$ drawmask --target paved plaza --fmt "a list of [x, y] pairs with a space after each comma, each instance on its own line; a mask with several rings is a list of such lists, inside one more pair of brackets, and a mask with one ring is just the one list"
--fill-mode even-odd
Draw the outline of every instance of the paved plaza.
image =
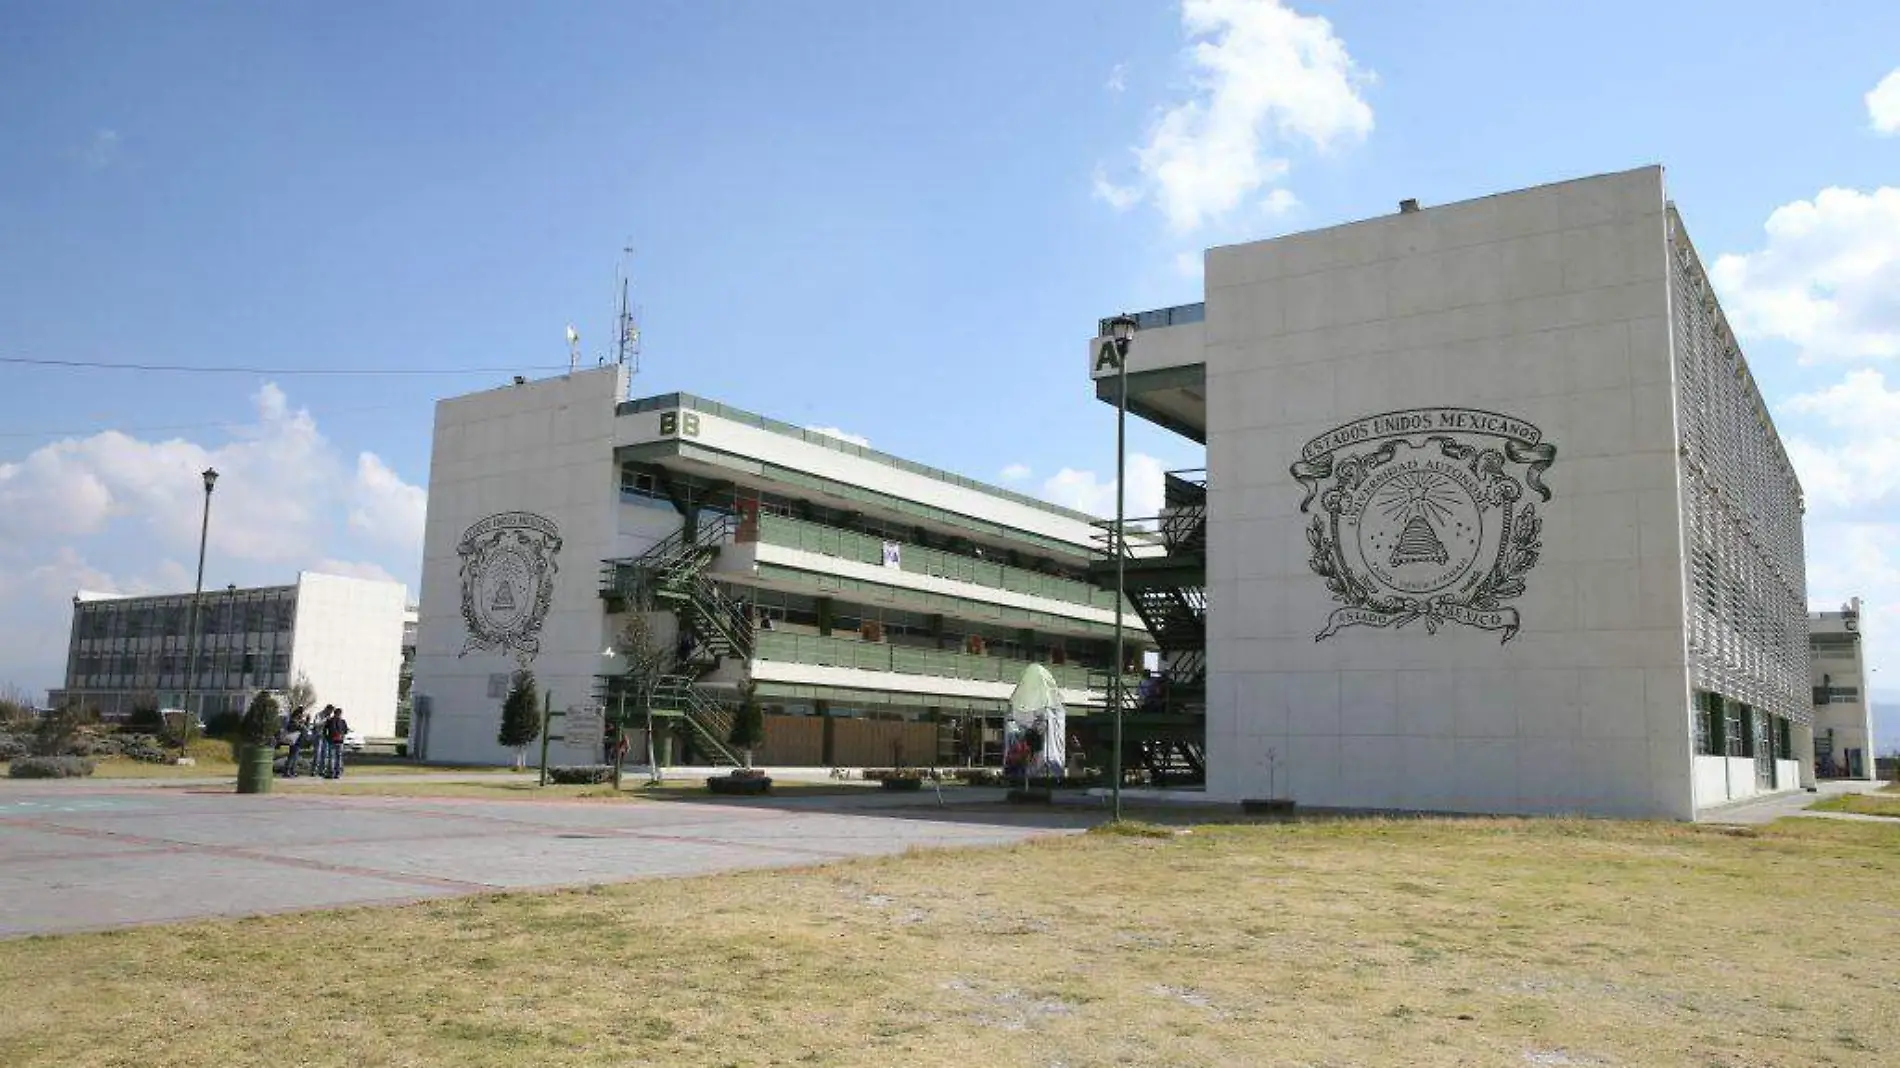
[[861, 797], [793, 797], [723, 804], [697, 800], [589, 801], [494, 801], [473, 799], [303, 795], [237, 796], [226, 786], [189, 788], [65, 782], [40, 784], [0, 783], [0, 938], [94, 930], [127, 925], [341, 906], [390, 903], [503, 890], [565, 886], [742, 869], [799, 866], [926, 847], [1004, 844], [1080, 828], [1100, 817], [1092, 811], [1027, 811], [976, 802], [1000, 798], [998, 791], [957, 790], [958, 801], [941, 807], [931, 794], [897, 796], [868, 791]]

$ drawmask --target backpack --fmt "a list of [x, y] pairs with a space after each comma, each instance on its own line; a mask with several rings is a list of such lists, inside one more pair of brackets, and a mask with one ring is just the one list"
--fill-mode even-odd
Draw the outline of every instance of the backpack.
[[339, 744], [344, 741], [348, 728], [347, 722], [340, 717], [331, 720], [327, 726], [325, 736], [327, 741], [333, 744]]

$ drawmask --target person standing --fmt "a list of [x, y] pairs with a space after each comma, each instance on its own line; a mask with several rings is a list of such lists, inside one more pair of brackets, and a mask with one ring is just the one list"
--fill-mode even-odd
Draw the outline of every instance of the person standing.
[[327, 740], [327, 727], [334, 710], [334, 706], [326, 704], [311, 720], [307, 733], [312, 743], [313, 748], [312, 769], [315, 774], [322, 775], [327, 764], [329, 744]]
[[301, 705], [292, 711], [286, 726], [285, 737], [288, 747], [288, 753], [285, 763], [284, 777], [295, 777], [297, 773], [297, 764], [308, 733], [309, 724], [306, 711]]
[[325, 743], [325, 751], [327, 760], [322, 769], [323, 776], [330, 779], [340, 779], [343, 772], [343, 756], [344, 744], [349, 728], [341, 707], [333, 707], [322, 732]]

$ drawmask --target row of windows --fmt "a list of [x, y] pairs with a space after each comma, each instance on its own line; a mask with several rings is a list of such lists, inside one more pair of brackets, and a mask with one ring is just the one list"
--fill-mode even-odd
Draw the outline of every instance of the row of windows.
[[[76, 605], [73, 620], [74, 637], [83, 640], [184, 635], [191, 615], [189, 598], [175, 602], [131, 605], [107, 602]], [[199, 602], [196, 627], [201, 635], [290, 630], [294, 624], [296, 602], [293, 590], [235, 595], [208, 591]]]
[[[108, 655], [88, 654], [74, 657], [71, 672], [81, 678], [100, 676], [126, 677], [182, 674], [187, 668], [189, 657], [185, 651], [169, 651], [153, 655]], [[288, 671], [289, 649], [263, 653], [228, 650], [199, 651], [196, 657], [196, 667], [200, 672], [250, 674]]]
[[1799, 487], [1740, 352], [1722, 324], [1719, 307], [1686, 237], [1671, 229], [1675, 243], [1671, 304], [1676, 353], [1689, 593], [1687, 605], [1689, 648], [1694, 685], [1795, 722], [1810, 722], [1810, 658]]
[[1697, 754], [1749, 758], [1794, 759], [1790, 720], [1716, 693], [1698, 690], [1694, 698], [1695, 750]]

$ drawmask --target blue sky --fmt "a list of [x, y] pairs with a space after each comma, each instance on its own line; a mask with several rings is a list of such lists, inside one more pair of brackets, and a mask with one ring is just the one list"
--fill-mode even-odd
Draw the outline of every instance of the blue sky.
[[[1900, 86], [1868, 98], [1900, 62], [1900, 10], [1889, 3], [1835, 3], [1795, 18], [1777, 4], [1384, 3], [1116, 2], [506, 4], [482, 1], [396, 5], [5, 3], [0, 44], [0, 356], [289, 368], [486, 368], [564, 364], [563, 327], [573, 321], [590, 355], [605, 345], [617, 254], [631, 240], [647, 351], [636, 393], [684, 389], [806, 424], [835, 427], [917, 460], [1013, 484], [1090, 507], [1108, 499], [1112, 414], [1088, 396], [1082, 342], [1101, 314], [1199, 299], [1191, 262], [1202, 247], [1386, 213], [1403, 196], [1434, 203], [1658, 161], [1706, 259], [1734, 256], [1722, 293], [1809, 484], [1817, 600], [1859, 589], [1882, 603], [1876, 648], [1899, 652], [1900, 545], [1900, 352], [1900, 189], [1900, 135]], [[58, 679], [71, 588], [189, 585], [201, 461], [224, 468], [206, 584], [280, 580], [299, 567], [326, 566], [415, 580], [432, 399], [494, 383], [497, 373], [404, 378], [166, 375], [0, 365], [0, 680], [38, 689]], [[1194, 451], [1160, 433], [1136, 435], [1151, 468], [1199, 463]]]

